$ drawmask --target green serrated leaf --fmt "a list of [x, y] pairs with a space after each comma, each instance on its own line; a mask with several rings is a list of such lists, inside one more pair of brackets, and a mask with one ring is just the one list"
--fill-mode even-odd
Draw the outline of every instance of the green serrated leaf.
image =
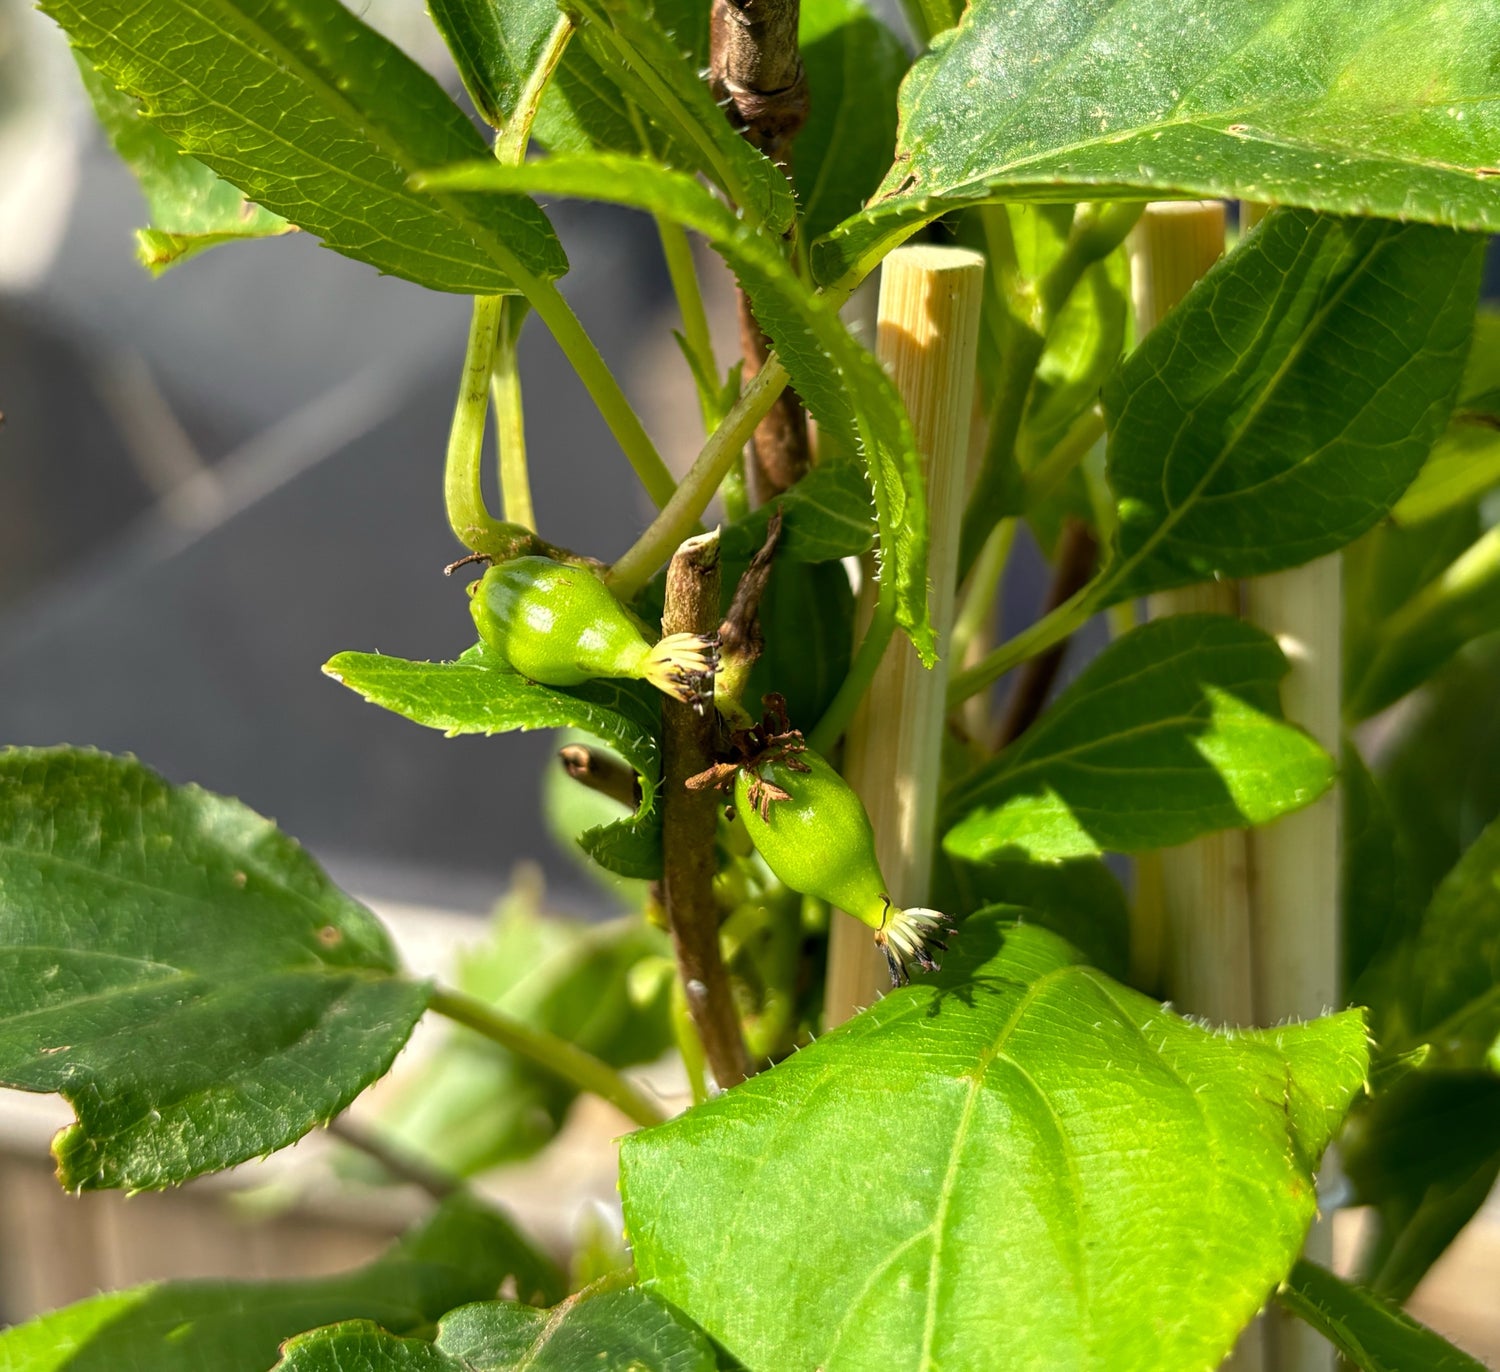
[[1123, 636], [1090, 665], [1023, 737], [957, 785], [944, 803], [945, 849], [971, 863], [1016, 856], [1053, 861], [1109, 851], [1132, 852], [1175, 845], [1212, 830], [1261, 824], [1312, 802], [1332, 784], [1333, 761], [1306, 733], [1282, 719], [1277, 685], [1288, 664], [1273, 639], [1255, 627], [1227, 615], [1179, 615], [1155, 620]]
[[599, 1368], [635, 1372], [715, 1372], [718, 1365], [711, 1342], [684, 1317], [641, 1289], [622, 1289], [593, 1294], [585, 1291], [547, 1312], [504, 1302], [473, 1304], [452, 1312], [442, 1320], [436, 1345], [397, 1338], [368, 1323], [342, 1324], [305, 1335], [290, 1342], [274, 1372], [598, 1372]]
[[869, 207], [833, 230], [814, 252], [815, 271], [822, 282], [859, 277], [918, 226], [965, 204], [996, 198], [1055, 200], [1179, 196], [1249, 199], [1340, 213], [1371, 214], [1479, 230], [1500, 230], [1500, 210], [1492, 179], [1500, 162], [1500, 78], [1488, 58], [1500, 45], [1500, 10], [1489, 4], [1411, 4], [1403, 0], [1205, 0], [1188, 14], [1154, 0], [976, 0], [909, 73], [901, 92], [901, 131], [894, 163]]
[[1483, 240], [1421, 225], [1335, 218], [1284, 210], [1274, 212], [1146, 338], [1104, 388], [1111, 423], [1108, 470], [1120, 515], [1116, 559], [1106, 574], [1107, 598], [1113, 601], [1214, 577], [1258, 575], [1298, 565], [1344, 545], [1376, 523], [1410, 483], [1447, 420], [1462, 373], [1482, 256]]
[[1355, 1111], [1340, 1138], [1340, 1157], [1353, 1190], [1352, 1204], [1374, 1206], [1380, 1218], [1367, 1250], [1361, 1254], [1361, 1280], [1392, 1300], [1405, 1300], [1487, 1198], [1500, 1172], [1500, 1080], [1490, 1073], [1417, 1072], [1413, 1071]]
[[864, 205], [891, 163], [897, 131], [897, 92], [910, 60], [899, 39], [859, 0], [803, 0], [800, 11], [799, 41], [809, 92], [809, 117], [797, 137], [791, 163], [800, 210], [799, 231], [804, 242], [813, 241]]
[[182, 154], [173, 142], [142, 116], [138, 103], [103, 79], [79, 51], [74, 54], [95, 114], [115, 150], [132, 170], [146, 199], [153, 226], [137, 231], [139, 258], [156, 275], [180, 261], [217, 244], [286, 234], [293, 227], [278, 215], [248, 202], [235, 187], [218, 177], [202, 162]]
[[560, 13], [556, 0], [508, 0], [505, 5], [487, 3], [483, 0], [428, 0], [428, 11], [452, 55], [462, 81], [480, 116], [498, 130], [508, 122], [527, 79], [531, 75]]
[[295, 9], [267, 0], [48, 0], [44, 7], [101, 77], [136, 99], [156, 130], [250, 198], [348, 256], [435, 289], [475, 294], [509, 293], [514, 264], [536, 276], [555, 277], [567, 271], [566, 259], [542, 211], [523, 197], [473, 200], [417, 194], [406, 183], [416, 169], [484, 155], [486, 148], [477, 131], [431, 76], [334, 0], [298, 0]]
[[1484, 1372], [1484, 1365], [1372, 1292], [1344, 1282], [1327, 1270], [1300, 1259], [1277, 1293], [1278, 1302], [1319, 1331], [1362, 1372]]
[[[645, 961], [671, 957], [667, 938], [635, 916], [602, 924], [585, 924], [538, 912], [524, 899], [511, 898], [498, 914], [486, 944], [465, 952], [456, 967], [455, 986], [517, 1020], [565, 1038], [617, 1068], [655, 1060], [672, 1045], [665, 991], [639, 1004], [631, 986], [632, 971]], [[425, 1159], [446, 1175], [468, 1177], [498, 1164], [529, 1157], [555, 1137], [578, 1093], [566, 1081], [469, 1030], [455, 1026], [418, 1072], [407, 1077], [386, 1099], [380, 1129], [405, 1152]]]
[[813, 563], [837, 560], [866, 553], [874, 542], [876, 526], [869, 485], [856, 462], [820, 463], [775, 500], [721, 530], [720, 551], [726, 561], [747, 562], [763, 545], [771, 510], [780, 508], [783, 524], [776, 557], [788, 560]]
[[1068, 945], [1046, 931], [969, 919], [945, 971], [894, 993], [777, 1066], [680, 1117], [622, 1141], [622, 1188], [629, 1234], [644, 1284], [684, 1311], [748, 1366], [839, 1371], [891, 1366], [1141, 1372], [1197, 1372], [1216, 1365], [1292, 1263], [1316, 1210], [1312, 1169], [1364, 1079], [1369, 1054], [1358, 1011], [1268, 1032], [1216, 1033], [1187, 1022], [1080, 963]]
[[625, 877], [653, 879], [660, 874], [660, 819], [655, 806], [660, 777], [660, 710], [652, 688], [632, 682], [599, 680], [568, 688], [540, 685], [519, 675], [479, 645], [452, 662], [415, 662], [375, 654], [347, 652], [336, 655], [322, 670], [369, 701], [425, 726], [443, 730], [449, 737], [548, 728], [579, 728], [608, 745], [638, 772], [643, 796], [635, 816], [583, 833], [579, 842], [598, 863]]
[[0, 1372], [263, 1372], [275, 1362], [281, 1342], [311, 1327], [352, 1319], [371, 1320], [399, 1334], [424, 1332], [454, 1307], [491, 1296], [507, 1278], [515, 1277], [521, 1290], [545, 1302], [559, 1299], [561, 1277], [551, 1262], [534, 1251], [504, 1216], [468, 1198], [455, 1197], [442, 1203], [429, 1220], [374, 1262], [348, 1275], [283, 1282], [181, 1281], [147, 1285], [92, 1297], [0, 1333]]
[[581, 36], [586, 47], [635, 112], [630, 122], [637, 131], [634, 141], [618, 145], [621, 151], [647, 150], [665, 132], [677, 154], [670, 159], [685, 171], [699, 171], [720, 187], [737, 207], [776, 236], [788, 231], [796, 216], [796, 204], [782, 170], [735, 132], [714, 100], [692, 57], [683, 50], [682, 41], [635, 0], [571, 0], [569, 7], [585, 21]]
[[507, 168], [492, 161], [442, 169], [422, 182], [455, 190], [524, 191], [574, 196], [635, 207], [667, 217], [704, 237], [732, 266], [753, 303], [758, 322], [771, 337], [795, 387], [823, 430], [862, 454], [873, 491], [880, 535], [881, 576], [894, 579], [897, 622], [908, 632], [924, 662], [932, 662], [936, 648], [927, 605], [927, 524], [924, 487], [909, 419], [891, 381], [874, 357], [854, 340], [827, 299], [812, 292], [789, 268], [779, 238], [749, 225], [692, 178], [640, 159], [600, 155], [555, 157]]
[[391, 942], [374, 917], [333, 885], [299, 846], [246, 806], [192, 787], [172, 787], [132, 759], [65, 749], [18, 749], [0, 753], [0, 1085], [63, 1095], [78, 1117], [53, 1143], [60, 1179], [68, 1189], [159, 1188], [284, 1147], [338, 1113], [388, 1068], [426, 1006], [426, 987], [400, 976]]

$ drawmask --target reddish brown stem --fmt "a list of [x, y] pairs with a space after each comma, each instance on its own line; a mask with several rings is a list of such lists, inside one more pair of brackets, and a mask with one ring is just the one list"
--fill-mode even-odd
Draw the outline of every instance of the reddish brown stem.
[[[750, 1076], [750, 1064], [719, 943], [718, 914], [713, 894], [717, 800], [712, 790], [690, 790], [685, 783], [712, 763], [718, 744], [719, 716], [712, 708], [700, 714], [691, 706], [668, 698], [663, 703], [663, 861], [662, 896], [688, 1006], [713, 1075], [721, 1088], [727, 1088]], [[688, 539], [672, 558], [667, 575], [662, 633], [713, 634], [719, 623], [720, 579], [717, 533]]]

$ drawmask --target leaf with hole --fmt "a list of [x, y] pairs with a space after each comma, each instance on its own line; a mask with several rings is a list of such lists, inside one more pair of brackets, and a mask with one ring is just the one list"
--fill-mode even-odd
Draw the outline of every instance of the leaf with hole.
[[426, 1222], [369, 1265], [344, 1275], [279, 1282], [183, 1281], [156, 1283], [91, 1297], [0, 1333], [0, 1372], [250, 1372], [263, 1372], [275, 1362], [281, 1342], [312, 1327], [353, 1319], [371, 1320], [398, 1334], [421, 1334], [454, 1307], [491, 1297], [508, 1278], [515, 1278], [521, 1291], [543, 1303], [560, 1298], [561, 1277], [550, 1261], [533, 1250], [504, 1216], [466, 1197], [455, 1197], [443, 1202]]
[[1262, 824], [1314, 801], [1333, 783], [1334, 763], [1312, 738], [1282, 718], [1277, 685], [1288, 665], [1276, 642], [1258, 628], [1226, 615], [1179, 615], [1155, 620], [1124, 635], [1089, 665], [1020, 739], [957, 784], [943, 803], [944, 847], [957, 858], [976, 863], [1014, 856], [1056, 861], [1108, 851], [1133, 852], [1172, 846], [1213, 830]]
[[389, 937], [368, 910], [340, 892], [299, 846], [241, 803], [191, 787], [173, 787], [132, 759], [65, 749], [17, 749], [0, 754], [0, 1086], [63, 1095], [78, 1116], [53, 1142], [60, 1180], [68, 1189], [160, 1188], [285, 1147], [337, 1114], [387, 1069], [426, 1006], [427, 988], [401, 975]]
[[1418, 224], [1336, 218], [1284, 210], [1274, 212], [1227, 258], [1216, 265], [1127, 359], [1103, 390], [1110, 423], [1108, 478], [1120, 510], [1115, 559], [1105, 574], [1105, 595], [1111, 602], [1216, 576], [1249, 577], [1296, 566], [1341, 547], [1377, 523], [1411, 482], [1449, 417], [1463, 372], [1484, 240]]
[[894, 163], [868, 208], [836, 227], [814, 251], [819, 280], [859, 277], [918, 226], [964, 205], [991, 199], [1236, 198], [1492, 231], [1500, 228], [1494, 179], [1500, 172], [1500, 76], [1490, 58], [1500, 46], [1500, 11], [1490, 4], [1414, 5], [1404, 0], [1204, 0], [1189, 11], [1153, 0], [976, 0], [913, 68], [901, 90], [901, 133]]
[[642, 1283], [684, 1311], [748, 1367], [848, 1370], [880, 1366], [1190, 1372], [1217, 1365], [1294, 1260], [1316, 1210], [1312, 1169], [1365, 1078], [1368, 1045], [1358, 1011], [1270, 1031], [1216, 1033], [1185, 1021], [1083, 964], [1062, 940], [1041, 929], [969, 919], [943, 971], [895, 992], [784, 1062], [671, 1121], [623, 1140], [620, 1178], [627, 1225]]
[[661, 772], [659, 708], [652, 688], [628, 681], [596, 680], [574, 687], [548, 687], [525, 679], [483, 646], [475, 646], [453, 662], [415, 662], [371, 653], [343, 652], [324, 665], [324, 673], [372, 703], [425, 726], [442, 730], [448, 736], [576, 727], [606, 743], [638, 772], [642, 798], [634, 816], [585, 832], [578, 841], [595, 861], [622, 876], [653, 880], [660, 872], [660, 819], [655, 806]]
[[135, 99], [155, 129], [256, 202], [351, 257], [434, 289], [490, 295], [514, 290], [513, 268], [548, 278], [567, 271], [566, 259], [542, 211], [523, 197], [472, 199], [420, 195], [406, 184], [416, 169], [484, 155], [486, 146], [473, 125], [427, 72], [334, 0], [299, 0], [294, 10], [259, 0], [49, 0], [45, 8], [102, 78]]

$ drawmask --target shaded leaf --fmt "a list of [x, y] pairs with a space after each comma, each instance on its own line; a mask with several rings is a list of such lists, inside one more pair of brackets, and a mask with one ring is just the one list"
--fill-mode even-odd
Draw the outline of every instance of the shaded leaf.
[[584, 833], [578, 841], [595, 861], [622, 876], [654, 879], [660, 872], [660, 819], [654, 802], [660, 779], [659, 708], [652, 688], [628, 681], [594, 680], [575, 687], [548, 687], [520, 676], [482, 646], [475, 646], [453, 662], [415, 662], [375, 654], [348, 652], [337, 654], [322, 670], [366, 700], [425, 726], [443, 730], [448, 737], [548, 728], [579, 728], [605, 743], [637, 770], [643, 795], [635, 816]]
[[1258, 628], [1226, 615], [1178, 615], [1155, 620], [1121, 637], [1089, 665], [1020, 739], [956, 785], [943, 804], [944, 848], [971, 863], [1020, 856], [1053, 861], [1106, 851], [1132, 852], [1172, 846], [1209, 831], [1264, 823], [1314, 800], [1333, 782], [1334, 763], [1306, 733], [1282, 719], [1277, 683], [1288, 667], [1276, 642]]
[[1500, 1033], [1500, 820], [1485, 829], [1440, 884], [1413, 931], [1371, 967], [1354, 991], [1358, 999], [1371, 1007], [1376, 1035], [1384, 1052], [1395, 1054], [1427, 1041], [1433, 1046], [1432, 1066], [1465, 1069], [1497, 1065], [1496, 1040]]
[[897, 91], [910, 59], [897, 37], [859, 0], [803, 0], [800, 11], [799, 42], [807, 80], [810, 105], [807, 121], [797, 136], [790, 161], [800, 210], [799, 233], [809, 243], [861, 208], [891, 164], [897, 129]]
[[1341, 854], [1342, 876], [1340, 887], [1342, 914], [1340, 926], [1343, 964], [1342, 985], [1347, 993], [1370, 966], [1389, 949], [1410, 935], [1421, 912], [1421, 902], [1414, 898], [1404, 846], [1383, 795], [1353, 742], [1346, 739], [1341, 750], [1340, 797], [1342, 804]]
[[1292, 1263], [1316, 1209], [1311, 1170], [1364, 1078], [1368, 1052], [1358, 1012], [1273, 1031], [1216, 1033], [1189, 1023], [1077, 962], [1077, 955], [1049, 932], [970, 919], [945, 971], [894, 993], [769, 1071], [622, 1145], [622, 1187], [629, 1233], [644, 1283], [673, 1302], [750, 1367], [860, 1369], [878, 1366], [1186, 1372], [1216, 1365]]
[[78, 1118], [53, 1141], [59, 1176], [68, 1189], [159, 1188], [284, 1147], [336, 1114], [388, 1067], [426, 1005], [426, 987], [400, 977], [391, 941], [369, 911], [338, 891], [301, 848], [246, 806], [192, 787], [174, 788], [132, 759], [65, 749], [17, 749], [0, 754], [0, 1085], [63, 1095]]
[[1229, 257], [1220, 262], [1139, 346], [1104, 388], [1111, 424], [1107, 472], [1121, 515], [1116, 560], [1105, 576], [1112, 601], [1212, 577], [1257, 575], [1294, 566], [1340, 547], [1374, 525], [1411, 482], [1449, 416], [1461, 375], [1478, 282], [1483, 240], [1421, 225], [1332, 218], [1284, 210], [1274, 212]]
[[771, 509], [779, 507], [783, 518], [782, 531], [777, 550], [778, 559], [816, 563], [860, 555], [869, 550], [875, 538], [875, 518], [868, 484], [858, 464], [851, 462], [835, 462], [818, 464], [787, 491], [721, 531], [721, 554], [726, 561], [747, 562], [763, 544]]
[[602, 155], [555, 157], [518, 167], [502, 167], [492, 161], [436, 171], [424, 183], [456, 190], [521, 190], [574, 196], [635, 207], [664, 216], [705, 237], [735, 271], [753, 304], [757, 320], [771, 337], [798, 393], [825, 432], [862, 455], [873, 491], [880, 537], [880, 575], [893, 579], [897, 622], [908, 632], [924, 662], [931, 663], [936, 649], [927, 606], [927, 523], [924, 488], [909, 419], [891, 381], [874, 357], [851, 337], [829, 300], [812, 292], [790, 269], [779, 240], [750, 226], [693, 179], [640, 159]]
[[299, 0], [294, 9], [264, 0], [50, 0], [44, 8], [103, 79], [137, 99], [154, 128], [262, 206], [320, 237], [340, 253], [435, 289], [486, 295], [513, 290], [509, 269], [516, 260], [532, 274], [554, 277], [566, 271], [567, 261], [543, 213], [525, 198], [471, 200], [418, 194], [406, 183], [415, 170], [486, 154], [480, 134], [430, 75], [334, 0]]
[[1375, 1206], [1379, 1216], [1367, 1251], [1360, 1255], [1361, 1279], [1391, 1299], [1404, 1300], [1485, 1201], [1500, 1173], [1500, 1079], [1489, 1073], [1458, 1073], [1415, 1071], [1363, 1105], [1352, 1116], [1340, 1138], [1340, 1158], [1352, 1188], [1352, 1204]]
[[[672, 1044], [665, 983], [658, 978], [652, 994], [638, 996], [631, 980], [642, 963], [672, 956], [667, 938], [635, 916], [602, 924], [587, 924], [540, 912], [523, 896], [512, 896], [498, 913], [486, 943], [462, 953], [454, 973], [455, 987], [501, 1010], [509, 1017], [571, 1041], [616, 1068], [655, 1060]], [[382, 1115], [382, 1131], [405, 1151], [425, 1159], [449, 1175], [467, 1177], [495, 1165], [529, 1156], [554, 1138], [578, 1093], [568, 1082], [471, 1031], [455, 1025], [435, 1052], [388, 1097]]]
[[1372, 1292], [1346, 1283], [1322, 1267], [1299, 1260], [1277, 1294], [1279, 1302], [1329, 1339], [1362, 1372], [1484, 1372], [1484, 1365]]
[[81, 75], [96, 116], [115, 150], [134, 173], [148, 204], [152, 227], [136, 231], [138, 259], [155, 275], [206, 248], [233, 241], [290, 233], [292, 226], [279, 216], [248, 202], [235, 187], [218, 177], [202, 162], [182, 154], [174, 143], [143, 117], [138, 103], [99, 76], [82, 54], [75, 51]]
[[265, 1372], [276, 1360], [281, 1342], [311, 1327], [351, 1319], [371, 1320], [401, 1334], [428, 1331], [442, 1315], [459, 1305], [493, 1296], [507, 1277], [516, 1277], [521, 1289], [548, 1301], [560, 1298], [560, 1276], [501, 1215], [465, 1197], [445, 1201], [427, 1222], [374, 1262], [346, 1275], [281, 1282], [182, 1281], [153, 1284], [95, 1296], [0, 1333], [0, 1372]]
[[837, 228], [814, 255], [820, 281], [860, 276], [915, 227], [960, 206], [992, 198], [1058, 200], [1179, 196], [1243, 199], [1489, 230], [1500, 229], [1500, 211], [1491, 178], [1500, 162], [1500, 78], [1489, 59], [1500, 44], [1500, 11], [1489, 5], [1412, 5], [1403, 0], [1205, 0], [1190, 13], [1149, 0], [975, 0], [910, 73], [901, 89], [901, 129], [895, 161], [869, 208]]
[[549, 1311], [536, 1311], [507, 1302], [476, 1303], [450, 1313], [442, 1320], [437, 1345], [396, 1338], [370, 1324], [345, 1324], [307, 1334], [290, 1342], [274, 1372], [524, 1372], [595, 1372], [599, 1369], [630, 1369], [634, 1372], [714, 1372], [718, 1365], [711, 1342], [685, 1318], [659, 1300], [636, 1288], [592, 1294], [586, 1291]]
[[855, 598], [845, 569], [837, 563], [799, 563], [788, 561], [775, 564], [760, 609], [760, 625], [765, 643], [760, 657], [752, 668], [743, 697], [753, 710], [768, 691], [784, 695], [792, 724], [809, 731], [821, 717], [848, 673], [854, 639]]

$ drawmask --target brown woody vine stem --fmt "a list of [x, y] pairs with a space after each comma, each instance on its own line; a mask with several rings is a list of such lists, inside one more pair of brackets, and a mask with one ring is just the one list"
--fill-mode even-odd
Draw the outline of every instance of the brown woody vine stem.
[[[697, 712], [692, 706], [668, 699], [663, 701], [663, 866], [662, 895], [687, 1005], [715, 1080], [726, 1089], [750, 1076], [750, 1064], [719, 943], [718, 914], [713, 892], [717, 803], [713, 791], [689, 791], [685, 781], [712, 765], [720, 722], [716, 710]], [[718, 536], [716, 532], [687, 539], [673, 556], [667, 572], [662, 632], [712, 634], [719, 625], [720, 579]]]

